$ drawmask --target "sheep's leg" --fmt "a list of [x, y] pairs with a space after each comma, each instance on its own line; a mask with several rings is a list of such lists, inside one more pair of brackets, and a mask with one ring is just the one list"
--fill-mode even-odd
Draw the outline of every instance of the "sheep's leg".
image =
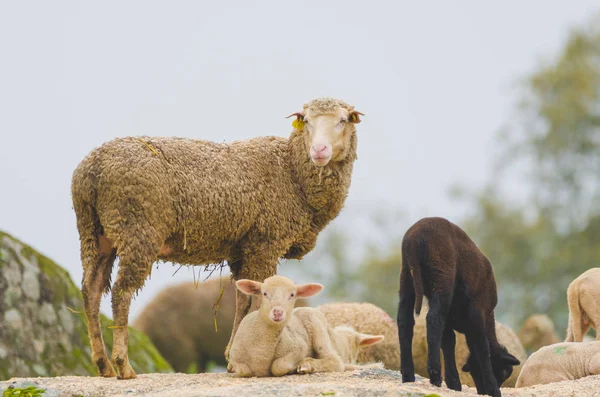
[[449, 324], [446, 324], [443, 334], [442, 341], [442, 347], [444, 358], [444, 376], [446, 385], [452, 390], [461, 391], [462, 387], [459, 375], [456, 367], [455, 356], [455, 346], [456, 342], [454, 330]]
[[105, 238], [100, 237], [97, 245], [98, 251], [97, 255], [92, 254], [88, 255], [88, 251], [84, 250], [84, 242], [82, 239], [82, 259], [84, 270], [84, 274], [82, 284], [82, 292], [84, 304], [84, 308], [87, 320], [88, 334], [91, 346], [92, 354], [92, 360], [98, 368], [99, 375], [105, 377], [113, 377], [117, 375], [107, 356], [104, 342], [101, 330], [100, 317], [99, 318], [101, 300], [103, 293], [110, 289], [110, 276], [113, 264], [115, 260], [115, 251]]
[[449, 308], [452, 297], [452, 293], [437, 291], [432, 294], [430, 302], [430, 308], [427, 314], [426, 321], [428, 349], [428, 359], [427, 368], [431, 384], [437, 386], [441, 386], [442, 380], [441, 362], [440, 355], [441, 343]]
[[274, 360], [271, 366], [271, 372], [273, 376], [282, 376], [288, 374], [294, 373], [297, 371], [299, 362], [302, 360], [302, 356], [299, 356], [297, 350], [289, 353], [282, 357], [278, 358]]
[[120, 262], [119, 271], [115, 282], [112, 289], [112, 306], [114, 323], [112, 360], [119, 370], [120, 379], [134, 379], [136, 375], [128, 360], [128, 320], [130, 305], [133, 294], [143, 286], [150, 272], [152, 264], [157, 258], [161, 243], [154, 244], [149, 246], [154, 248], [151, 252], [147, 252], [148, 242], [143, 242], [131, 243], [119, 252]]
[[469, 320], [471, 327], [466, 335], [467, 343], [473, 360], [475, 361], [471, 363], [471, 373], [477, 388], [478, 394], [485, 394], [497, 397], [501, 396], [500, 390], [493, 372], [490, 356], [489, 342], [485, 332], [485, 328], [482, 317], [479, 312], [469, 307]]
[[397, 315], [398, 334], [400, 347], [402, 382], [415, 382], [414, 364], [412, 354], [412, 344], [414, 329], [414, 313], [415, 295], [413, 281], [407, 266], [403, 266], [400, 279], [399, 305]]

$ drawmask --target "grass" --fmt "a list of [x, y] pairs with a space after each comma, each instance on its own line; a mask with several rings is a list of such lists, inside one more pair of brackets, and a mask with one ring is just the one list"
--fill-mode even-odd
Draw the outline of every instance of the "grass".
[[38, 388], [34, 386], [30, 386], [25, 388], [7, 388], [3, 393], [3, 397], [35, 397], [40, 396], [45, 393], [45, 390]]

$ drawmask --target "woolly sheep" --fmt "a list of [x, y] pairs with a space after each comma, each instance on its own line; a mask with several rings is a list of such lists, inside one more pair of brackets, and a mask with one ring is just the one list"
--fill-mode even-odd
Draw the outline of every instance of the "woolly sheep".
[[382, 309], [370, 303], [354, 303], [344, 302], [325, 304], [317, 307], [325, 316], [329, 325], [332, 327], [347, 325], [351, 326], [359, 332], [366, 334], [380, 334], [384, 336], [384, 340], [380, 343], [361, 349], [356, 362], [361, 363], [382, 362], [387, 369], [398, 370], [400, 361], [400, 357], [397, 326], [392, 318]]
[[423, 218], [408, 229], [402, 241], [402, 266], [400, 280], [398, 323], [401, 354], [401, 369], [403, 382], [415, 382], [412, 348], [414, 313], [420, 314], [423, 298], [427, 297], [430, 307], [426, 317], [428, 349], [428, 372], [431, 384], [440, 387], [442, 380], [440, 349], [444, 352], [446, 386], [459, 392], [462, 388], [455, 360], [455, 330], [465, 334], [470, 353], [462, 371], [471, 372], [478, 394], [487, 394], [497, 397], [501, 396], [500, 385], [512, 374], [513, 366], [521, 363], [497, 339], [494, 314], [494, 309], [497, 303], [496, 283], [490, 262], [465, 232], [456, 225], [443, 218]]
[[600, 268], [593, 268], [588, 270], [571, 282], [567, 290], [567, 298], [569, 310], [569, 316], [566, 342], [581, 342], [591, 326], [596, 332], [596, 340], [600, 340], [600, 299]]
[[574, 342], [563, 342], [543, 347], [539, 350], [531, 355], [525, 364], [517, 381], [516, 388], [579, 379], [587, 376], [600, 374], [600, 341], [595, 341], [586, 343]]
[[533, 314], [526, 319], [518, 333], [518, 336], [523, 346], [527, 351], [532, 352], [536, 351], [542, 347], [553, 344], [558, 343], [560, 340], [555, 331], [554, 324], [548, 315], [544, 314]]
[[[261, 280], [275, 274], [279, 258], [301, 258], [314, 248], [318, 233], [340, 212], [348, 192], [357, 144], [355, 124], [359, 123], [361, 114], [345, 102], [329, 98], [319, 98], [305, 105], [302, 112], [294, 113], [294, 129], [289, 138], [277, 137], [261, 137], [229, 144], [178, 138], [131, 137], [115, 139], [93, 150], [75, 169], [72, 181], [72, 197], [80, 237], [83, 272], [82, 290], [93, 359], [101, 376], [109, 377], [117, 375], [106, 354], [99, 323], [99, 309], [102, 293], [111, 290], [114, 322], [112, 359], [122, 379], [136, 378], [127, 356], [128, 317], [131, 298], [143, 285], [155, 261], [161, 260], [190, 265], [201, 265], [228, 261], [234, 280], [245, 278]], [[251, 305], [250, 297], [238, 292], [232, 338]], [[111, 289], [110, 276], [114, 261], [117, 256], [121, 259], [117, 278]]]
[[379, 342], [384, 336], [352, 334], [353, 330], [347, 327], [338, 327], [334, 330], [329, 327], [324, 316], [319, 310], [312, 308], [293, 308], [294, 302], [297, 298], [313, 296], [322, 290], [322, 284], [311, 284], [295, 285], [290, 279], [280, 276], [271, 276], [262, 283], [250, 280], [237, 280], [236, 287], [245, 294], [262, 295], [262, 302], [259, 309], [247, 315], [242, 321], [232, 343], [228, 370], [241, 377], [258, 376], [280, 376], [292, 373], [337, 372], [358, 368], [352, 361], [358, 356], [354, 351], [360, 347]]
[[[227, 363], [223, 354], [230, 337], [235, 313], [235, 287], [227, 277], [207, 281], [196, 285], [191, 281], [167, 287], [158, 293], [144, 308], [133, 323], [133, 327], [145, 333], [151, 340], [161, 354], [177, 372], [186, 372], [192, 363], [196, 363], [196, 372], [205, 372], [208, 361], [212, 361], [225, 367]], [[221, 288], [225, 288], [216, 315], [218, 330], [215, 330], [213, 308], [219, 299]], [[308, 306], [308, 301], [304, 299], [297, 299], [296, 307]], [[252, 310], [257, 309], [261, 298], [252, 301]]]
[[[317, 307], [325, 316], [330, 326], [335, 326], [346, 324], [355, 328], [358, 332], [370, 334], [382, 334], [386, 338], [380, 343], [361, 350], [357, 360], [358, 363], [381, 362], [389, 369], [398, 370], [400, 366], [400, 351], [397, 326], [393, 319], [382, 309], [370, 303], [344, 303], [325, 304]], [[427, 365], [427, 349], [426, 316], [428, 309], [428, 304], [424, 301], [421, 313], [415, 321], [414, 334], [412, 345], [415, 373], [428, 378]], [[527, 358], [526, 353], [517, 336], [508, 326], [496, 321], [496, 332], [499, 343], [505, 346], [523, 363]], [[457, 367], [462, 368], [468, 359], [469, 352], [464, 335], [459, 333], [455, 332], [456, 341], [455, 354]], [[503, 383], [503, 387], [514, 387], [522, 365], [513, 367], [513, 374]], [[464, 385], [475, 387], [473, 380], [468, 372], [459, 371], [460, 382]], [[442, 374], [444, 369], [442, 362]]]

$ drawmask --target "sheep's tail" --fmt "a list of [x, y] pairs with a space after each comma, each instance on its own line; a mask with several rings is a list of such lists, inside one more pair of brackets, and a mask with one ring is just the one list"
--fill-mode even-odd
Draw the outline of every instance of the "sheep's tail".
[[90, 272], [96, 267], [100, 249], [99, 244], [98, 237], [101, 227], [99, 219], [95, 209], [97, 198], [97, 193], [93, 177], [80, 164], [76, 169], [73, 175], [71, 189], [72, 194], [73, 208], [76, 214], [77, 226], [79, 234], [81, 247], [81, 258], [84, 271], [84, 282], [86, 273]]
[[374, 363], [358, 364], [344, 364], [344, 371], [360, 370], [369, 369], [384, 369], [384, 364], [381, 362], [372, 362]]
[[422, 308], [424, 291], [423, 290], [423, 286], [421, 272], [421, 268], [420, 264], [411, 268], [411, 273], [413, 281], [415, 292], [415, 309], [417, 316], [421, 314], [420, 313]]
[[580, 294], [580, 283], [578, 279], [567, 288], [567, 297], [569, 312], [568, 326], [566, 342], [581, 342], [583, 339], [582, 329], [584, 328], [582, 322], [582, 309], [579, 302]]

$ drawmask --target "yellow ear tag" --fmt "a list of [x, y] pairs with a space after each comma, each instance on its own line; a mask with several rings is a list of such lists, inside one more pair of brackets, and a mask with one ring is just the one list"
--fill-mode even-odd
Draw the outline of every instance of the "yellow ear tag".
[[351, 122], [355, 122], [356, 120], [356, 116], [355, 114], [351, 114], [350, 116], [350, 120]]
[[304, 121], [298, 118], [292, 122], [292, 126], [296, 129], [299, 130], [303, 130], [304, 126]]

